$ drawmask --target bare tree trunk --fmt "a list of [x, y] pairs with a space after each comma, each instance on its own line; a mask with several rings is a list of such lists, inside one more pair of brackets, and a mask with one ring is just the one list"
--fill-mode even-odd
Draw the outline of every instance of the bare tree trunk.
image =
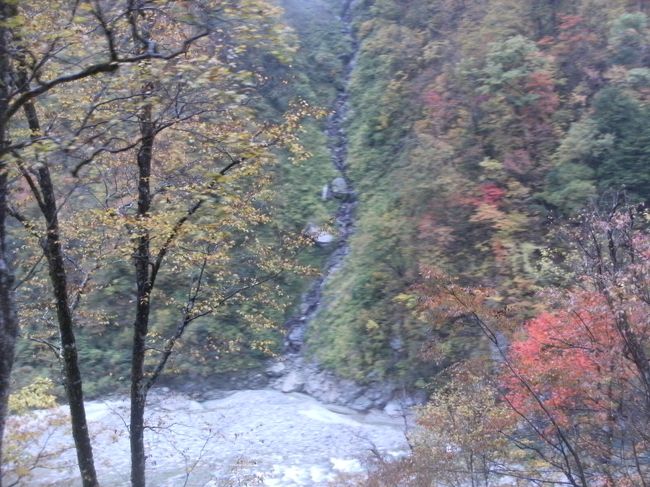
[[[58, 210], [54, 188], [48, 164], [40, 164], [37, 174], [40, 195], [36, 195], [47, 226], [46, 236], [41, 242], [48, 264], [49, 273], [56, 304], [63, 362], [63, 375], [65, 382], [65, 388], [70, 410], [72, 430], [83, 487], [95, 487], [99, 485], [94, 464], [92, 447], [86, 418], [81, 375], [79, 367], [79, 361], [74, 331], [74, 325], [67, 284], [67, 273], [65, 267], [58, 216]], [[27, 102], [24, 108], [29, 127], [35, 137], [40, 134], [40, 124], [33, 102]], [[26, 78], [22, 72], [19, 76], [21, 84], [26, 83]], [[28, 86], [22, 85], [21, 89], [25, 90]]]
[[13, 274], [9, 264], [6, 229], [6, 224], [8, 205], [7, 197], [8, 187], [8, 178], [4, 156], [4, 151], [7, 145], [6, 134], [6, 118], [8, 102], [8, 75], [9, 69], [8, 36], [8, 30], [4, 27], [10, 13], [5, 2], [0, 0], [0, 166], [0, 486], [2, 485], [3, 445], [3, 439], [9, 393], [10, 378], [14, 360], [15, 348], [18, 327], [13, 292]]
[[[131, 487], [146, 487], [146, 455], [144, 443], [144, 415], [148, 391], [145, 370], [146, 345], [149, 326], [151, 292], [153, 285], [152, 259], [150, 245], [150, 234], [145, 225], [137, 229], [138, 234], [135, 238], [134, 264], [137, 290], [136, 314], [133, 329], [131, 372], [130, 446], [131, 452]], [[151, 105], [144, 103], [138, 115], [139, 119], [141, 140], [136, 159], [138, 170], [138, 202], [137, 215], [139, 223], [145, 223], [150, 214], [151, 204], [151, 187], [150, 182], [155, 132]], [[129, 18], [132, 29], [132, 37], [137, 49], [142, 51], [148, 49], [149, 31], [146, 27], [142, 33], [138, 32], [138, 16], [143, 15], [140, 4], [133, 0], [129, 0]], [[151, 82], [143, 85], [143, 102], [152, 89]]]
[[94, 465], [92, 447], [86, 419], [81, 376], [77, 349], [73, 327], [73, 320], [67, 288], [67, 278], [60, 240], [56, 204], [48, 169], [40, 169], [39, 174], [39, 181], [47, 211], [46, 217], [48, 232], [43, 244], [48, 263], [50, 278], [56, 303], [61, 343], [66, 394], [70, 408], [72, 431], [76, 449], [79, 467], [84, 487], [94, 487], [99, 485]]
[[[9, 393], [11, 372], [13, 367], [15, 347], [18, 327], [13, 294], [13, 276], [7, 256], [6, 235], [7, 195], [7, 176], [4, 167], [0, 166], [0, 469], [2, 465], [3, 439]], [[2, 474], [0, 470], [0, 487], [2, 484]], [[0, 127], [0, 138], [3, 131]]]
[[[7, 412], [11, 371], [13, 366], [15, 346], [18, 328], [12, 289], [13, 285], [13, 277], [7, 257], [6, 236], [7, 196], [7, 174], [0, 165], [0, 469], [2, 465], [3, 441], [4, 428]], [[0, 470], [0, 487], [2, 484], [2, 474]], [[0, 138], [2, 135], [2, 129], [0, 129]]]
[[[133, 487], [144, 487], [146, 460], [144, 444], [144, 413], [146, 404], [147, 392], [144, 367], [150, 310], [150, 297], [152, 286], [150, 239], [149, 230], [139, 229], [134, 257], [136, 274], [137, 292], [136, 317], [134, 323], [132, 353], [131, 392], [130, 440], [131, 448], [131, 481]], [[150, 182], [152, 154], [155, 136], [150, 106], [145, 106], [140, 116], [140, 126], [142, 141], [137, 156], [137, 162], [139, 174], [138, 189], [138, 217], [141, 222], [148, 217], [151, 204]]]

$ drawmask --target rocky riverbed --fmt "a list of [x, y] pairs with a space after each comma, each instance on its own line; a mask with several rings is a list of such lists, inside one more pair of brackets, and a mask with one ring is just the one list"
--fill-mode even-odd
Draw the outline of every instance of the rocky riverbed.
[[354, 185], [348, 174], [348, 140], [346, 125], [350, 110], [349, 93], [347, 89], [358, 54], [359, 44], [352, 27], [352, 17], [353, 0], [345, 0], [341, 17], [341, 36], [350, 39], [352, 48], [347, 58], [342, 81], [343, 88], [337, 95], [325, 128], [332, 164], [339, 175], [323, 189], [323, 197], [339, 199], [339, 206], [335, 216], [336, 240], [313, 225], [306, 231], [318, 245], [331, 247], [331, 252], [322, 269], [321, 274], [302, 298], [298, 313], [285, 323], [287, 334], [284, 355], [267, 370], [271, 386], [284, 392], [304, 392], [326, 403], [348, 406], [358, 411], [385, 408], [391, 412], [423, 401], [424, 397], [405, 390], [398, 384], [385, 381], [377, 381], [361, 384], [341, 378], [320, 366], [309, 352], [306, 340], [311, 323], [327, 305], [324, 293], [333, 276], [344, 267], [346, 258], [350, 251], [350, 240], [355, 231], [357, 195]]
[[[351, 409], [325, 405], [306, 395], [265, 389], [231, 392], [215, 391], [212, 399], [196, 401], [187, 396], [164, 390], [152, 395], [146, 421], [148, 426], [146, 434], [149, 486], [211, 486], [250, 485], [291, 487], [335, 485], [338, 474], [364, 471], [364, 462], [378, 453], [384, 456], [397, 456], [406, 453], [408, 447], [404, 433], [404, 419], [399, 415], [376, 411], [360, 414]], [[88, 417], [94, 440], [94, 449], [99, 476], [103, 486], [123, 486], [129, 484], [128, 402], [123, 399], [88, 402]], [[46, 462], [48, 468], [38, 469], [26, 485], [67, 487], [80, 485], [70, 433], [65, 426], [48, 431], [47, 451], [60, 452]]]

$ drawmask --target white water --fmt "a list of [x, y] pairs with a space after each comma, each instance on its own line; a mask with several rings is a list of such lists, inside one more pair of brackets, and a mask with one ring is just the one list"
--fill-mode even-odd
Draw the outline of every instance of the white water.
[[[170, 486], [193, 486], [262, 485], [272, 487], [315, 486], [336, 485], [336, 474], [363, 471], [365, 462], [373, 450], [387, 456], [404, 454], [407, 448], [403, 430], [403, 420], [376, 411], [365, 414], [352, 413], [342, 408], [332, 409], [303, 394], [286, 394], [271, 390], [249, 390], [227, 393], [223, 397], [199, 403], [185, 396], [169, 392], [152, 395], [147, 417], [148, 484], [155, 487]], [[129, 485], [129, 441], [125, 424], [128, 420], [128, 404], [126, 400], [87, 402], [88, 419], [94, 442], [94, 453], [100, 481], [103, 487]], [[48, 443], [49, 451], [65, 450], [61, 455], [47, 461], [48, 468], [35, 470], [33, 477], [23, 485], [45, 486], [80, 486], [70, 432], [64, 427], [54, 431]]]

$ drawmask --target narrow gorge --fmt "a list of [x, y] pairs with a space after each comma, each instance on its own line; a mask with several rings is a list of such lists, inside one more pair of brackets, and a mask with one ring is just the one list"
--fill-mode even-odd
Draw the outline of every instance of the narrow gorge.
[[352, 27], [353, 1], [346, 0], [341, 15], [341, 36], [350, 40], [351, 52], [345, 56], [345, 64], [340, 88], [328, 117], [325, 130], [332, 164], [338, 176], [323, 188], [322, 199], [334, 199], [340, 202], [334, 220], [335, 236], [317, 228], [308, 229], [318, 245], [334, 248], [326, 260], [320, 275], [313, 283], [302, 299], [296, 316], [292, 317], [285, 325], [288, 330], [284, 356], [267, 369], [267, 374], [271, 377], [273, 387], [284, 392], [303, 392], [326, 403], [350, 407], [359, 412], [386, 407], [392, 415], [416, 403], [414, 398], [407, 395], [395, 384], [388, 382], [361, 385], [351, 380], [343, 379], [319, 365], [305, 343], [311, 322], [328, 306], [324, 292], [335, 274], [342, 270], [350, 250], [350, 240], [355, 230], [355, 220], [358, 198], [354, 184], [349, 175], [347, 122], [350, 112], [350, 80], [358, 58], [359, 44]]
[[650, 486], [650, 61], [650, 2], [635, 0], [236, 0], [0, 1], [0, 223], [0, 487], [203, 487], [540, 486]]
[[[349, 114], [349, 93], [347, 89], [355, 64], [358, 47], [352, 28], [352, 1], [346, 1], [340, 16], [341, 31], [335, 34], [351, 39], [352, 51], [345, 59], [345, 68], [338, 92], [325, 124], [328, 151], [337, 176], [321, 191], [323, 200], [332, 199], [338, 202], [331, 233], [319, 228], [307, 228], [317, 245], [329, 253], [321, 272], [301, 299], [297, 314], [285, 323], [286, 335], [283, 354], [268, 365], [263, 372], [253, 372], [241, 381], [251, 387], [243, 390], [234, 377], [226, 380], [235, 390], [207, 390], [199, 384], [178, 388], [160, 387], [153, 392], [148, 402], [146, 443], [151, 460], [147, 466], [148, 482], [158, 486], [195, 486], [258, 485], [286, 487], [331, 485], [338, 475], [364, 472], [365, 461], [378, 454], [388, 458], [402, 456], [409, 450], [405, 437], [406, 402], [395, 399], [393, 385], [363, 386], [323, 369], [312, 359], [305, 341], [311, 321], [327, 304], [323, 292], [334, 274], [341, 270], [349, 253], [350, 239], [355, 230], [356, 192], [348, 173], [346, 121]], [[128, 402], [119, 396], [89, 402], [87, 408], [94, 441], [98, 471], [104, 485], [117, 487], [128, 483], [129, 453], [125, 419], [128, 415]], [[47, 430], [47, 451], [60, 452], [46, 463], [48, 468], [35, 471], [35, 485], [76, 486], [75, 457], [66, 425]]]

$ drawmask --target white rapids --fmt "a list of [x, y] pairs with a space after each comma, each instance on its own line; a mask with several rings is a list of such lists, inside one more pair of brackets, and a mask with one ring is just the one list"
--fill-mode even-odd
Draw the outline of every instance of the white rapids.
[[[199, 402], [171, 391], [151, 395], [146, 421], [147, 469], [148, 484], [154, 486], [207, 486], [256, 485], [274, 487], [315, 486], [332, 485], [339, 474], [362, 472], [364, 461], [374, 454], [393, 456], [404, 454], [408, 448], [404, 432], [404, 420], [378, 411], [361, 414], [339, 407], [331, 408], [306, 395], [296, 393], [286, 394], [272, 390], [246, 390], [226, 393], [220, 398]], [[100, 482], [104, 486], [128, 486], [129, 482], [128, 404], [125, 399], [87, 402], [88, 419], [94, 442], [94, 454]], [[50, 433], [48, 450], [63, 452], [48, 461], [48, 468], [37, 469], [28, 485], [41, 486], [80, 486], [75, 454], [68, 428], [62, 427]]]

